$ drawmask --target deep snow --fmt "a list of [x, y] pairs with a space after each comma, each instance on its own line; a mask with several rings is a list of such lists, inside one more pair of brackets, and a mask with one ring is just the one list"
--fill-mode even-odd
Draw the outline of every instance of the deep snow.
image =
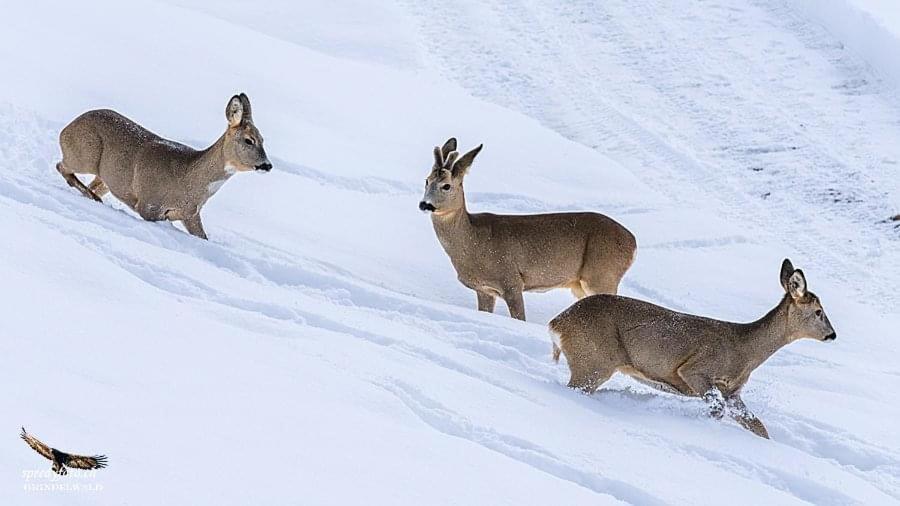
[[[900, 232], [884, 218], [900, 212], [898, 91], [896, 78], [857, 40], [840, 38], [841, 16], [812, 15], [805, 1], [462, 2], [417, 2], [247, 3], [174, 0], [76, 4], [37, 1], [3, 7], [10, 22], [0, 32], [0, 60], [8, 71], [0, 84], [0, 221], [4, 312], [0, 321], [0, 367], [9, 380], [0, 393], [0, 502], [7, 504], [345, 504], [752, 503], [889, 504], [900, 502], [899, 366], [896, 358], [900, 269]], [[800, 342], [781, 351], [754, 373], [743, 398], [768, 426], [772, 441], [761, 440], [730, 422], [709, 421], [701, 402], [662, 394], [618, 376], [592, 398], [567, 390], [567, 367], [552, 364], [545, 322], [573, 301], [564, 291], [526, 296], [528, 323], [474, 311], [474, 295], [459, 284], [424, 215], [415, 210], [434, 146], [453, 134], [464, 149], [486, 143], [466, 182], [470, 209], [512, 213], [585, 208], [605, 212], [630, 228], [639, 240], [638, 256], [621, 292], [678, 309], [736, 321], [755, 319], [778, 302], [780, 260], [789, 255], [819, 295], [839, 335], [835, 343]], [[198, 241], [167, 223], [144, 223], [114, 201], [99, 206], [75, 193], [55, 171], [58, 129], [86, 108], [112, 107], [165, 137], [205, 147], [223, 132], [225, 101], [237, 91], [246, 91], [276, 170], [233, 177], [203, 209], [209, 242]], [[16, 437], [21, 425], [47, 443], [68, 451], [108, 454], [110, 467], [78, 482], [103, 486], [101, 491], [27, 491], [23, 472], [51, 467]], [[873, 0], [865, 12], [900, 31]], [[861, 0], [841, 4], [857, 13]]]

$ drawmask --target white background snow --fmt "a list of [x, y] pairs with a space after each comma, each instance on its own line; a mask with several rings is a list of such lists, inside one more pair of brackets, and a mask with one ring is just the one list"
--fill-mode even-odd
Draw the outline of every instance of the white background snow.
[[[887, 218], [900, 212], [900, 7], [887, 0], [610, 0], [245, 2], [200, 0], [55, 2], [6, 2], [0, 38], [0, 294], [0, 504], [900, 504], [900, 294], [900, 229]], [[567, 390], [568, 368], [552, 364], [545, 323], [573, 301], [568, 291], [526, 296], [527, 323], [474, 310], [475, 295], [460, 285], [417, 202], [431, 162], [431, 147], [457, 135], [462, 149], [486, 144], [466, 182], [470, 210], [516, 213], [596, 209], [629, 226], [639, 240], [637, 260], [621, 292], [681, 310], [737, 321], [755, 320], [779, 301], [778, 269], [784, 256], [804, 270], [839, 333], [835, 343], [797, 342], [777, 354], [754, 373], [743, 398], [768, 426], [772, 440], [763, 440], [729, 422], [710, 421], [700, 401], [662, 394], [618, 376], [592, 397]], [[58, 131], [88, 108], [112, 107], [164, 136], [204, 148], [222, 134], [228, 97], [246, 91], [276, 169], [232, 178], [203, 210], [209, 243], [168, 224], [143, 222], [111, 198], [99, 206], [70, 189], [52, 167], [59, 158]], [[21, 425], [60, 450], [108, 454], [110, 466], [90, 478], [55, 482], [100, 485], [101, 491], [27, 491], [23, 472], [51, 467], [16, 437]]]

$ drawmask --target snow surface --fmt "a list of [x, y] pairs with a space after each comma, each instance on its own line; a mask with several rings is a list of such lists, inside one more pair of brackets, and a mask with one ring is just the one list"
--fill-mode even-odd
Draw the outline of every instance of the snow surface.
[[[900, 31], [884, 4], [859, 0], [833, 3], [886, 25], [884, 33], [854, 28], [854, 16], [815, 11], [804, 0], [488, 1], [301, 2], [95, 1], [85, 4], [36, 0], [5, 5], [0, 57], [7, 71], [0, 81], [0, 279], [4, 279], [0, 364], [8, 383], [0, 391], [0, 504], [820, 504], [900, 504], [900, 366], [898, 360], [900, 230], [886, 218], [900, 212], [898, 74], [860, 41]], [[737, 321], [755, 320], [779, 300], [778, 268], [786, 255], [804, 270], [839, 333], [835, 343], [798, 342], [776, 354], [752, 376], [743, 398], [768, 426], [771, 441], [705, 416], [702, 402], [656, 392], [618, 375], [593, 397], [565, 389], [567, 367], [551, 363], [546, 322], [573, 301], [566, 291], [526, 295], [528, 323], [475, 311], [475, 296], [459, 284], [425, 216], [416, 210], [434, 146], [453, 135], [464, 149], [486, 143], [466, 182], [471, 210], [517, 213], [586, 208], [607, 213], [629, 227], [639, 239], [637, 260], [621, 292], [686, 311]], [[56, 173], [58, 130], [83, 110], [110, 106], [164, 136], [199, 147], [210, 144], [225, 128], [224, 103], [234, 92], [247, 91], [275, 168], [270, 174], [238, 174], [220, 189], [203, 211], [209, 243], [168, 224], [143, 222], [110, 198], [101, 206], [78, 195]], [[21, 425], [63, 451], [108, 454], [110, 467], [67, 484], [101, 485], [102, 491], [26, 491], [25, 472], [51, 467], [15, 437]]]
[[900, 4], [894, 0], [833, 0], [826, 2], [814, 0], [792, 0], [804, 13], [824, 26], [839, 40], [841, 45], [846, 45], [876, 67], [879, 73], [889, 76], [896, 82], [900, 81], [900, 61], [896, 58], [900, 48]]

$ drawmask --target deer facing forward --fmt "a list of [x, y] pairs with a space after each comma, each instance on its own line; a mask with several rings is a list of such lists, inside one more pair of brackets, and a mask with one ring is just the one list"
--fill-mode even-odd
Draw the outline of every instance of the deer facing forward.
[[617, 370], [643, 383], [677, 394], [702, 398], [708, 403], [710, 416], [721, 418], [726, 412], [744, 427], [762, 437], [768, 438], [768, 433], [762, 422], [747, 409], [741, 398], [741, 390], [753, 371], [783, 346], [802, 338], [830, 341], [836, 339], [836, 334], [816, 295], [808, 291], [804, 274], [785, 259], [781, 268], [780, 278], [785, 294], [777, 306], [760, 319], [751, 323], [733, 323], [676, 312], [647, 302], [611, 295], [598, 295], [580, 300], [552, 320], [549, 325], [554, 338], [567, 360], [571, 374], [569, 385], [591, 394]]
[[[425, 182], [425, 193], [418, 207], [423, 211], [430, 211], [433, 227], [440, 243], [449, 257], [461, 283], [476, 292], [478, 309], [492, 313], [496, 297], [502, 297], [507, 304], [511, 317], [525, 320], [523, 291], [542, 291], [558, 288], [569, 288], [577, 298], [599, 293], [616, 293], [621, 279], [633, 262], [636, 246], [635, 237], [623, 226], [606, 216], [590, 212], [523, 215], [472, 214], [467, 211], [463, 185], [464, 178], [482, 146], [476, 148], [462, 156], [458, 155], [456, 138], [451, 138], [443, 146], [434, 148], [434, 165]], [[558, 356], [558, 350], [554, 347], [554, 356]]]
[[[113, 110], [93, 110], [80, 115], [61, 131], [60, 142], [63, 158], [56, 168], [69, 184], [87, 197], [97, 201], [109, 191], [147, 221], [182, 221], [188, 232], [203, 239], [207, 238], [200, 217], [200, 210], [206, 202], [234, 173], [253, 170], [268, 171], [272, 168], [263, 147], [263, 138], [253, 122], [249, 99], [244, 93], [231, 97], [226, 107], [227, 130], [213, 145], [201, 151], [160, 137]], [[88, 188], [74, 174], [91, 174], [95, 176]]]

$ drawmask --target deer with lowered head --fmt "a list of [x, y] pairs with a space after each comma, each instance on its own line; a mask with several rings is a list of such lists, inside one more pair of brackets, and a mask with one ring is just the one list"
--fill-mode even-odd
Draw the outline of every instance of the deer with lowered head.
[[[108, 191], [148, 221], [181, 221], [190, 234], [207, 240], [200, 216], [201, 207], [234, 173], [254, 170], [267, 172], [273, 168], [263, 147], [263, 138], [253, 122], [249, 98], [243, 93], [230, 98], [225, 110], [228, 125], [224, 134], [209, 148], [200, 151], [160, 137], [113, 110], [95, 110], [84, 113], [61, 130], [60, 142], [63, 158], [56, 168], [69, 184], [88, 198], [99, 201]], [[74, 174], [93, 174], [95, 179], [86, 187]]]
[[[458, 155], [456, 138], [451, 138], [443, 146], [434, 148], [434, 165], [425, 182], [425, 191], [419, 210], [431, 212], [432, 224], [438, 239], [451, 261], [461, 283], [476, 292], [478, 311], [493, 312], [496, 296], [504, 299], [512, 317], [525, 321], [523, 291], [544, 291], [556, 288], [569, 288], [577, 298], [599, 293], [616, 293], [621, 279], [633, 262], [636, 246], [635, 237], [619, 223], [604, 215], [587, 212], [522, 215], [501, 215], [486, 213], [468, 213], [463, 186], [464, 179], [475, 158], [482, 149], [481, 145], [462, 156]], [[558, 349], [554, 348], [554, 356], [558, 356]]]
[[592, 393], [618, 371], [646, 384], [669, 392], [703, 399], [709, 404], [709, 415], [720, 420], [726, 413], [745, 428], [762, 437], [769, 438], [763, 423], [748, 410], [741, 398], [741, 391], [753, 371], [783, 346], [802, 338], [830, 341], [836, 339], [836, 334], [817, 296], [807, 290], [805, 275], [786, 258], [781, 266], [780, 281], [785, 293], [778, 305], [759, 320], [749, 323], [733, 323], [676, 312], [647, 302], [613, 295], [597, 295], [579, 300], [552, 320], [549, 325], [554, 339], [566, 357], [571, 374], [568, 386]]

